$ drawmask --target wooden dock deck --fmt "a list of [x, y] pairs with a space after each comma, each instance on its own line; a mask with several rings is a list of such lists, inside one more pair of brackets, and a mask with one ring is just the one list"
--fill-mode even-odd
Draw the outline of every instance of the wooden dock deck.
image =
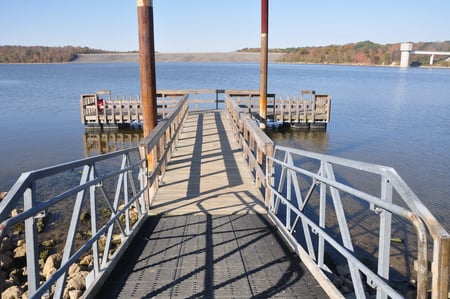
[[[303, 90], [300, 96], [288, 97], [284, 99], [272, 93], [267, 95], [267, 117], [270, 122], [302, 128], [325, 128], [330, 119], [331, 99], [330, 95], [317, 94], [312, 90]], [[111, 98], [111, 91], [99, 91], [92, 94], [82, 94], [80, 100], [81, 122], [88, 128], [99, 128], [140, 127], [142, 123], [141, 99], [137, 97], [121, 98]], [[259, 114], [259, 91], [251, 90], [159, 90], [157, 94], [157, 104], [158, 118], [163, 119], [172, 111], [179, 101], [188, 96], [192, 106], [207, 105], [216, 109], [225, 102], [223, 98], [232, 97], [241, 109], [257, 118]]]
[[152, 205], [151, 214], [183, 215], [190, 214], [218, 214], [223, 215], [257, 213], [265, 213], [264, 202], [261, 192], [253, 182], [252, 176], [243, 158], [238, 144], [233, 137], [232, 132], [225, 115], [226, 111], [191, 112], [185, 123], [183, 132], [178, 142], [177, 148], [168, 166], [166, 174], [162, 179], [163, 183]]
[[284, 242], [273, 225], [265, 215], [264, 198], [254, 182], [232, 132], [224, 111], [190, 112], [184, 125], [184, 129], [168, 167], [161, 186], [152, 204], [151, 215], [131, 246], [100, 291], [101, 296], [124, 298], [134, 297], [191, 298], [268, 298], [323, 298], [328, 297], [293, 251]]

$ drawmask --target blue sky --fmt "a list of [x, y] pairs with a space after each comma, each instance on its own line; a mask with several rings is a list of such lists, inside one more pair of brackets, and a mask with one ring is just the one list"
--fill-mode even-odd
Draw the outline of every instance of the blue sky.
[[[269, 0], [269, 48], [278, 48], [340, 44], [368, 40], [383, 44], [407, 41], [441, 41], [450, 40], [450, 24], [447, 19], [450, 8], [450, 1], [446, 0], [411, 1], [397, 0], [357, 1], [317, 0], [313, 1], [295, 0]], [[138, 49], [136, 0], [81, 0], [71, 1], [51, 0], [29, 1], [12, 1], [0, 0], [0, 45], [84, 46], [108, 50], [131, 51]], [[155, 49], [160, 52], [212, 52], [233, 51], [247, 47], [260, 47], [260, 0], [153, 0], [155, 36]]]

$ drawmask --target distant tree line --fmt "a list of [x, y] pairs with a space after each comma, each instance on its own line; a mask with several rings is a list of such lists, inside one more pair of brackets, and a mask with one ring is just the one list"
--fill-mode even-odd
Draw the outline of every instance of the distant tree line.
[[[269, 52], [273, 52], [284, 53], [279, 60], [279, 62], [298, 63], [331, 64], [346, 64], [369, 65], [388, 65], [399, 64], [401, 55], [400, 48], [400, 43], [383, 45], [368, 41], [363, 41], [359, 42], [342, 45], [331, 45], [320, 47], [304, 47], [280, 49], [270, 49]], [[413, 43], [413, 50], [430, 51], [439, 51], [450, 52], [450, 40], [443, 42], [427, 42]], [[425, 55], [411, 55], [410, 62], [412, 66], [429, 65], [430, 56]], [[444, 56], [435, 56], [434, 65], [446, 66], [450, 66], [449, 60]], [[239, 50], [243, 52], [258, 52], [258, 48], [248, 48]]]
[[75, 47], [71, 46], [57, 47], [33, 46], [0, 46], [0, 63], [60, 63], [69, 62], [75, 59], [78, 54], [104, 53], [106, 51], [84, 47]]
[[[355, 42], [343, 45], [331, 45], [319, 47], [303, 47], [280, 49], [269, 49], [269, 52], [282, 53], [282, 55], [278, 62], [297, 63], [336, 64], [379, 65], [391, 65], [399, 63], [401, 54], [400, 49], [400, 43], [383, 45], [368, 41]], [[0, 46], [0, 63], [59, 63], [70, 62], [76, 58], [78, 54], [108, 53], [108, 51], [83, 47], [66, 46], [62, 47], [26, 46]], [[413, 50], [430, 51], [439, 51], [450, 52], [450, 41], [443, 42], [427, 42], [413, 43]], [[411, 66], [429, 65], [429, 61], [430, 57], [426, 55], [411, 55], [410, 62]], [[434, 65], [450, 67], [450, 62], [447, 56], [434, 56]], [[260, 48], [246, 48], [238, 51], [241, 52], [259, 52]]]

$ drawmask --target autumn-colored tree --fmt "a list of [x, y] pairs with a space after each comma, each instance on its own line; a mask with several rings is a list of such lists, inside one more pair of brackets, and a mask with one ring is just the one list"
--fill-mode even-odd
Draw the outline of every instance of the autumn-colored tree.
[[0, 63], [53, 63], [70, 62], [75, 58], [77, 54], [101, 53], [106, 51], [96, 49], [92, 49], [85, 47], [75, 47], [71, 46], [57, 47], [31, 46], [0, 46]]
[[[398, 64], [401, 56], [400, 47], [400, 43], [383, 45], [368, 41], [363, 41], [359, 42], [336, 46], [338, 45], [331, 45], [323, 47], [308, 47], [290, 48], [286, 49], [285, 54], [280, 58], [280, 62], [322, 63], [360, 64], [365, 65], [385, 65]], [[450, 52], [450, 41], [443, 42], [413, 43], [413, 49], [418, 50], [441, 51]], [[414, 65], [425, 65], [429, 64], [429, 57], [422, 55], [411, 55], [411, 63]], [[449, 57], [443, 57], [435, 59], [435, 65], [448, 66], [450, 63], [447, 59]]]

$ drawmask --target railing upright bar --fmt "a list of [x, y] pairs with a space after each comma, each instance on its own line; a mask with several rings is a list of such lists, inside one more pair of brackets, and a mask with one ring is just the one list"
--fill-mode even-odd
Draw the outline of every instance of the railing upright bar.
[[[274, 144], [273, 142], [271, 143], [266, 143], [265, 147], [266, 147], [264, 161], [265, 159], [266, 164], [266, 178], [268, 177], [267, 170], [268, 169], [272, 169], [272, 161], [268, 161], [265, 158], [267, 156], [273, 156], [274, 154]], [[272, 195], [271, 194], [270, 188], [267, 187], [267, 181], [265, 180], [264, 179], [263, 184], [265, 188], [265, 203], [266, 209], [268, 208], [270, 199]]]
[[[129, 194], [128, 181], [128, 172], [124, 172], [123, 179], [123, 187], [124, 203], [126, 206], [129, 202], [129, 197], [128, 199]], [[125, 228], [127, 236], [128, 234], [129, 236], [131, 232], [130, 221], [130, 213], [128, 212], [126, 213], [125, 214], [125, 220], [126, 228]], [[126, 157], [124, 155], [123, 160], [124, 169], [127, 163]]]
[[447, 236], [447, 238], [443, 237], [434, 241], [433, 248], [433, 262], [431, 266], [432, 272], [432, 299], [444, 298], [448, 297], [448, 288], [449, 272], [450, 240]]
[[[378, 264], [378, 275], [386, 279], [389, 279], [390, 256], [391, 238], [392, 213], [383, 209], [380, 209], [379, 214], [380, 218], [379, 241]], [[387, 178], [384, 175], [381, 179], [381, 199], [387, 202], [392, 203], [392, 186]], [[383, 299], [387, 298], [387, 293], [381, 288], [377, 290], [377, 299]]]
[[[131, 189], [130, 194], [132, 194], [134, 197], [137, 193], [136, 184], [135, 180], [133, 176], [132, 170], [127, 170], [128, 183]], [[131, 165], [131, 163], [129, 153], [123, 155], [126, 160], [126, 168], [129, 169], [130, 169]], [[138, 211], [138, 213], [141, 213], [138, 205], [140, 205], [140, 201], [138, 201], [137, 204], [136, 208]]]
[[[287, 183], [286, 181], [287, 188], [286, 197], [288, 200], [288, 201], [292, 202], [292, 170], [289, 168], [287, 168], [286, 175]], [[287, 160], [285, 161], [287, 164], [291, 164], [292, 160], [292, 158], [290, 154], [287, 154]]]
[[[74, 206], [70, 223], [64, 248], [63, 253], [61, 264], [66, 264], [70, 257], [71, 257], [73, 246], [75, 242], [75, 238], [78, 226], [78, 220], [80, 217], [81, 210], [85, 195], [85, 190], [83, 189], [77, 193], [75, 204]], [[66, 280], [66, 276], [67, 271], [64, 271], [62, 275], [59, 278], [56, 284], [55, 295], [56, 298], [61, 298], [63, 294], [64, 287]], [[83, 171], [80, 183], [80, 186], [84, 184], [88, 181], [91, 169], [92, 168], [88, 165], [83, 166]]]
[[416, 215], [412, 215], [410, 219], [414, 226], [416, 230], [417, 236], [417, 265], [416, 269], [417, 273], [417, 298], [428, 298], [428, 264], [427, 257], [428, 259], [427, 240], [426, 229], [423, 221]]
[[[28, 286], [29, 294], [34, 294], [39, 286], [39, 282], [40, 280], [38, 259], [39, 253], [37, 233], [37, 229], [35, 223], [35, 217], [30, 217], [25, 220], [25, 233], [27, 269], [28, 275]], [[33, 208], [35, 199], [35, 184], [33, 183], [24, 193], [24, 208], [25, 210]]]
[[[92, 235], [95, 235], [97, 232], [97, 217], [96, 192], [96, 186], [92, 184], [89, 188], [90, 198], [90, 207], [91, 227]], [[100, 269], [99, 261], [98, 248], [98, 244], [96, 241], [93, 245], [92, 249], [93, 259], [93, 266], [94, 276], [95, 276], [99, 273]], [[93, 166], [93, 168], [90, 172], [89, 176], [89, 180], [94, 180], [95, 176], [95, 166]]]
[[[338, 189], [330, 187], [331, 196], [336, 214], [337, 221], [339, 226], [339, 230], [341, 235], [343, 244], [349, 251], [353, 252], [354, 250], [351, 238], [349, 229], [341, 199]], [[355, 294], [357, 298], [365, 298], [364, 288], [363, 287], [360, 273], [354, 264], [348, 261], [348, 265], [350, 270], [351, 275], [354, 289], [355, 289]], [[335, 182], [335, 176], [334, 171], [330, 163], [324, 163], [325, 177]]]
[[[320, 181], [319, 202], [319, 227], [324, 230], [326, 226], [326, 204], [327, 188], [326, 184], [322, 181]], [[331, 272], [325, 264], [325, 239], [323, 235], [319, 234], [318, 239], [318, 261], [317, 261], [319, 268]], [[323, 176], [325, 171], [324, 162], [325, 161], [321, 161], [320, 163], [319, 176]]]
[[[146, 177], [145, 173], [146, 173], [144, 168], [142, 166], [139, 170], [139, 176], [138, 174], [139, 180], [139, 190], [144, 190], [146, 182]], [[148, 207], [146, 203], [147, 203], [145, 196], [146, 193], [147, 195], [147, 192], [144, 192], [144, 195], [139, 197], [140, 209], [140, 213], [143, 215], [147, 213], [149, 207]]]

